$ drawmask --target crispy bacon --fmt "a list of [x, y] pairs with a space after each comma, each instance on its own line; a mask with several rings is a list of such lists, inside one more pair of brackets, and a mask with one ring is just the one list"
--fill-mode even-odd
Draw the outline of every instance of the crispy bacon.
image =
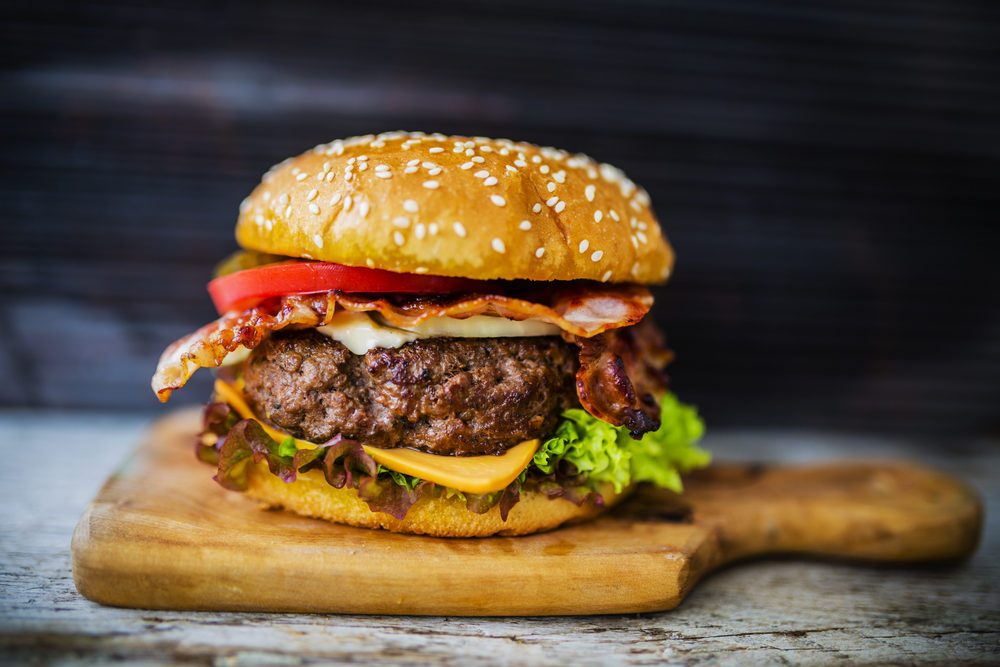
[[582, 405], [590, 414], [617, 426], [626, 425], [633, 437], [638, 438], [644, 433], [658, 429], [660, 425], [659, 400], [666, 390], [667, 378], [663, 369], [673, 356], [665, 346], [662, 334], [648, 319], [635, 326], [617, 329], [589, 338], [564, 333], [563, 338], [580, 346], [580, 366], [576, 376], [577, 393]]
[[587, 340], [604, 332], [638, 323], [650, 309], [653, 299], [647, 288], [635, 285], [610, 285], [573, 284], [565, 286], [537, 288], [527, 299], [498, 294], [477, 294], [374, 298], [337, 292], [307, 295], [294, 295], [268, 300], [242, 312], [229, 313], [170, 345], [162, 354], [151, 385], [161, 401], [167, 401], [172, 391], [183, 386], [199, 367], [219, 367], [228, 354], [242, 347], [252, 349], [270, 332], [288, 328], [307, 328], [326, 325], [338, 307], [353, 311], [375, 311], [394, 326], [411, 327], [431, 317], [444, 316], [462, 318], [474, 315], [491, 314], [518, 320], [535, 319], [556, 325], [575, 339]]

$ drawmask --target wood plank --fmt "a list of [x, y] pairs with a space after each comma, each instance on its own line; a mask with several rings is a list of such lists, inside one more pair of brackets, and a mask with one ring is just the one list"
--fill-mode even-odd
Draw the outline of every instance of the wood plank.
[[105, 604], [143, 608], [413, 614], [507, 615], [619, 613], [664, 610], [676, 606], [703, 575], [734, 560], [771, 553], [789, 553], [890, 562], [948, 561], [971, 555], [978, 541], [983, 511], [974, 493], [961, 483], [926, 468], [904, 463], [850, 463], [812, 467], [717, 466], [691, 478], [684, 496], [648, 489], [596, 520], [542, 534], [520, 538], [446, 539], [408, 536], [336, 525], [281, 512], [261, 512], [243, 496], [225, 491], [209, 480], [211, 469], [196, 461], [190, 450], [199, 419], [194, 411], [181, 411], [156, 423], [138, 452], [110, 479], [78, 523], [72, 547], [74, 581], [82, 595]]

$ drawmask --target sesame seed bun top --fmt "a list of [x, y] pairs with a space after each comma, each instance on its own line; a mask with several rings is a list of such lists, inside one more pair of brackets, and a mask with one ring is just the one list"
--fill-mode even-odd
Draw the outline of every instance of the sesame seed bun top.
[[504, 140], [397, 132], [333, 141], [274, 166], [264, 176], [262, 182], [241, 205], [235, 236], [243, 247], [264, 252], [404, 272], [486, 279], [564, 280], [587, 279], [609, 282], [658, 283], [670, 276], [674, 255], [651, 209], [648, 195], [617, 169], [583, 155]]

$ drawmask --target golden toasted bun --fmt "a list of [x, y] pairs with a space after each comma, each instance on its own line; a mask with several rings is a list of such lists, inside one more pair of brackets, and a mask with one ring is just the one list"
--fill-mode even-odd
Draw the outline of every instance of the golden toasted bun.
[[[271, 507], [282, 507], [303, 515], [359, 527], [382, 528], [396, 532], [444, 537], [484, 537], [494, 535], [523, 535], [551, 529], [567, 522], [582, 520], [598, 514], [602, 509], [589, 502], [579, 507], [567, 500], [550, 498], [542, 494], [525, 492], [510, 512], [505, 523], [501, 518], [498, 506], [483, 514], [467, 511], [464, 501], [458, 498], [421, 498], [412, 506], [402, 521], [387, 514], [373, 512], [353, 488], [336, 489], [327, 483], [321, 471], [314, 470], [299, 474], [296, 482], [286, 483], [268, 471], [265, 463], [249, 466], [247, 494]], [[606, 484], [599, 488], [607, 508], [625, 496], [630, 488], [617, 495], [612, 485]]]
[[675, 257], [650, 207], [648, 195], [615, 168], [582, 155], [505, 140], [396, 132], [334, 141], [274, 166], [241, 206], [235, 237], [244, 248], [270, 253], [404, 272], [488, 279], [571, 280], [653, 283], [667, 280]]

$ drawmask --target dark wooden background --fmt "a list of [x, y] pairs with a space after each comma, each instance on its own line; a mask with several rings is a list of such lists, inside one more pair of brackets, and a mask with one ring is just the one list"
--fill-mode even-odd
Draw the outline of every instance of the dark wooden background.
[[[1000, 3], [935, 0], [793, 2], [702, 0], [602, 2], [297, 2], [17, 3], [2, 6], [0, 113], [3, 176], [0, 182], [0, 406], [155, 409], [148, 381], [161, 347], [214, 316], [203, 287], [213, 262], [232, 250], [236, 206], [270, 164], [324, 140], [392, 128], [511, 137], [582, 151], [621, 167], [647, 189], [680, 258], [674, 279], [658, 293], [658, 314], [679, 357], [672, 374], [675, 391], [699, 405], [712, 426], [811, 427], [936, 435], [997, 433], [1000, 428], [1000, 282], [996, 258], [1000, 241]], [[204, 378], [177, 402], [199, 402], [207, 392]]]

